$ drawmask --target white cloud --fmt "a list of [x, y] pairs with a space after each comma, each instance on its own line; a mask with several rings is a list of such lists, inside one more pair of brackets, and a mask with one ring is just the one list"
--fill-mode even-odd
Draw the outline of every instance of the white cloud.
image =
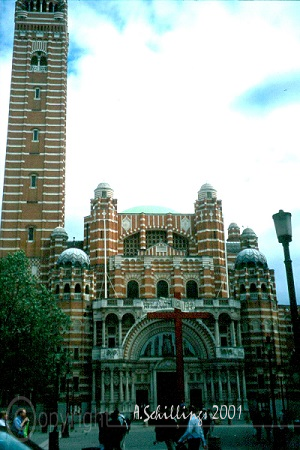
[[[273, 234], [272, 214], [281, 209], [298, 211], [299, 137], [298, 127], [300, 108], [299, 102], [277, 105], [263, 114], [249, 114], [232, 106], [244, 92], [263, 84], [268, 78], [299, 71], [300, 39], [297, 20], [300, 10], [299, 2], [184, 2], [166, 1], [96, 2], [69, 2], [70, 66], [68, 85], [66, 206], [67, 227], [70, 236], [81, 237], [83, 216], [89, 214], [89, 201], [98, 183], [104, 181], [111, 185], [118, 199], [119, 211], [135, 205], [148, 204], [164, 205], [181, 212], [192, 212], [199, 188], [206, 182], [213, 184], [222, 200], [226, 226], [233, 221], [242, 227], [250, 226], [258, 235]], [[0, 93], [4, 103], [8, 103], [10, 55], [0, 60]], [[1, 156], [3, 161], [6, 136], [6, 114], [2, 115], [0, 124]], [[266, 257], [282, 251], [275, 238], [265, 239], [269, 244], [264, 250]], [[11, 9], [11, 28], [13, 25], [13, 13]]]

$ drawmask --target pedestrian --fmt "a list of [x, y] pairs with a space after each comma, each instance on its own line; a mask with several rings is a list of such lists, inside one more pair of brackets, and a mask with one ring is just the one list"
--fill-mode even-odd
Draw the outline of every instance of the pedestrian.
[[257, 443], [261, 441], [262, 433], [263, 420], [262, 415], [259, 409], [258, 409], [253, 413], [252, 420], [255, 431]]
[[108, 423], [107, 432], [107, 437], [105, 450], [123, 450], [122, 445], [124, 445], [124, 437], [128, 430], [128, 426], [124, 419], [124, 417], [117, 408], [110, 416]]
[[156, 439], [154, 443], [155, 444], [158, 442], [165, 442], [167, 450], [175, 450], [175, 443], [178, 437], [177, 434], [178, 430], [177, 421], [172, 417], [170, 408], [167, 408], [162, 418], [157, 421], [155, 429]]
[[29, 419], [27, 415], [26, 409], [22, 408], [17, 411], [17, 412], [15, 417], [13, 421], [11, 429], [14, 435], [19, 438], [26, 438], [28, 437], [28, 433]]
[[264, 410], [263, 413], [263, 422], [264, 428], [266, 432], [267, 439], [270, 443], [271, 439], [271, 435], [272, 427], [273, 422], [272, 417], [269, 411], [270, 410]]
[[188, 445], [188, 450], [199, 450], [201, 445], [203, 444], [204, 449], [207, 449], [207, 446], [202, 427], [202, 422], [196, 414], [196, 409], [194, 406], [190, 406], [189, 409], [190, 417], [188, 423], [187, 428], [185, 432], [181, 437], [178, 442], [181, 443], [187, 441]]
[[108, 437], [109, 439], [108, 430], [108, 426], [109, 416], [108, 412], [104, 412], [97, 415], [97, 421], [99, 429], [99, 433], [98, 437], [100, 446], [100, 450], [105, 450], [108, 446]]
[[203, 431], [205, 439], [207, 439], [207, 437], [209, 434], [213, 420], [212, 422], [212, 415], [210, 414], [210, 410], [203, 409], [203, 416], [202, 421]]
[[0, 424], [1, 430], [7, 430], [8, 426], [8, 415], [6, 411], [1, 411], [0, 414]]

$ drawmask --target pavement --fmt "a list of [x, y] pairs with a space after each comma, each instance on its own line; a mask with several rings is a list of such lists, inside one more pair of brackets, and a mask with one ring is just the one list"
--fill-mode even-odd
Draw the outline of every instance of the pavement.
[[[300, 430], [296, 434], [293, 429], [289, 430], [288, 435], [288, 442], [286, 446], [282, 446], [279, 442], [268, 442], [263, 429], [261, 442], [257, 442], [252, 424], [247, 423], [242, 420], [237, 420], [230, 425], [225, 422], [215, 426], [212, 436], [220, 439], [208, 441], [208, 450], [232, 450], [234, 449], [247, 450], [259, 449], [264, 450], [280, 450], [284, 449], [293, 450], [300, 450]], [[69, 430], [69, 437], [62, 437], [60, 432], [59, 445], [59, 450], [68, 450], [99, 449], [98, 434], [98, 428], [96, 424], [76, 424], [72, 430]], [[154, 426], [145, 426], [143, 422], [132, 422], [130, 431], [126, 438], [125, 446], [125, 450], [143, 450], [147, 449], [158, 450], [166, 449], [166, 443], [160, 443], [154, 444], [155, 438]], [[40, 446], [43, 450], [49, 450], [49, 434], [39, 431], [35, 431], [31, 439]]]

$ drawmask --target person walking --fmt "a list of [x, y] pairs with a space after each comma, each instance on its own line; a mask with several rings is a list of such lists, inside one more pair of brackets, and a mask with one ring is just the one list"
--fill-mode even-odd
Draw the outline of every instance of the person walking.
[[8, 415], [6, 411], [1, 411], [0, 414], [0, 426], [2, 430], [7, 430], [8, 426]]
[[169, 407], [165, 413], [165, 417], [158, 420], [155, 429], [156, 439], [154, 443], [161, 442], [165, 442], [167, 450], [175, 450], [175, 443], [177, 440], [178, 425], [175, 419], [171, 417], [171, 413]]
[[12, 424], [11, 430], [16, 437], [21, 438], [26, 438], [28, 437], [28, 433], [29, 417], [28, 419], [26, 409], [22, 408], [17, 411], [17, 413]]
[[100, 450], [105, 450], [107, 447], [109, 434], [108, 433], [108, 426], [109, 416], [108, 412], [104, 412], [97, 415], [97, 421], [99, 429], [99, 435], [98, 437], [100, 446]]
[[117, 408], [110, 416], [108, 423], [107, 431], [107, 435], [106, 446], [104, 446], [105, 450], [123, 450], [122, 446], [124, 446], [124, 437], [128, 430], [128, 426], [122, 415]]
[[205, 450], [207, 448], [207, 444], [204, 435], [202, 427], [202, 423], [198, 416], [196, 416], [196, 409], [193, 405], [189, 407], [190, 418], [185, 432], [178, 441], [178, 443], [184, 443], [186, 440], [188, 444], [188, 450], [199, 450], [202, 443]]

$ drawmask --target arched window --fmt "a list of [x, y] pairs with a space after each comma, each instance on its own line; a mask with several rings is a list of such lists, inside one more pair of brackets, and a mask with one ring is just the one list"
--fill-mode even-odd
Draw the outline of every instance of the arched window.
[[85, 288], [85, 294], [87, 294], [87, 296], [90, 292], [89, 285], [86, 285]]
[[157, 284], [157, 297], [169, 297], [169, 292], [168, 283], [164, 280], [159, 280]]
[[240, 287], [240, 294], [242, 294], [246, 293], [246, 289], [244, 284], [241, 284]]
[[251, 283], [250, 288], [250, 292], [253, 293], [257, 292], [257, 288], [255, 283]]
[[186, 297], [191, 299], [195, 299], [198, 298], [198, 286], [195, 280], [189, 280], [186, 284]]
[[69, 283], [66, 283], [64, 287], [64, 293], [69, 294], [70, 292], [70, 287]]
[[29, 227], [28, 230], [28, 241], [30, 241], [30, 242], [34, 241], [34, 229], [33, 227]]
[[35, 100], [39, 100], [40, 99], [40, 95], [41, 89], [38, 87], [36, 87], [34, 92], [35, 92], [34, 100], [35, 98]]
[[30, 187], [32, 188], [36, 188], [37, 186], [37, 176], [36, 174], [32, 174], [30, 177]]
[[122, 338], [123, 340], [127, 333], [128, 332], [135, 322], [134, 316], [132, 314], [126, 313], [122, 318]]
[[81, 293], [81, 286], [78, 282], [75, 286], [75, 293]]
[[135, 298], [139, 298], [139, 286], [137, 281], [133, 280], [132, 280], [128, 282], [127, 287], [127, 298], [131, 298], [131, 299]]
[[47, 60], [46, 56], [42, 55], [40, 59], [40, 65], [43, 67], [47, 66]]
[[38, 72], [46, 72], [47, 70], [47, 58], [45, 53], [41, 51], [38, 51], [33, 54], [31, 58], [31, 71]]
[[38, 142], [39, 140], [39, 130], [37, 129], [33, 129], [32, 134], [32, 139], [34, 142]]
[[49, 5], [49, 12], [54, 12], [54, 7], [52, 2], [50, 2]]
[[107, 347], [111, 348], [115, 348], [118, 344], [117, 340], [118, 324], [118, 317], [114, 314], [109, 314], [106, 319], [105, 324], [106, 322]]
[[56, 285], [55, 294], [58, 295], [59, 295], [59, 285]]
[[268, 292], [267, 291], [267, 289], [266, 284], [262, 283], [261, 287], [261, 291], [264, 293]]

